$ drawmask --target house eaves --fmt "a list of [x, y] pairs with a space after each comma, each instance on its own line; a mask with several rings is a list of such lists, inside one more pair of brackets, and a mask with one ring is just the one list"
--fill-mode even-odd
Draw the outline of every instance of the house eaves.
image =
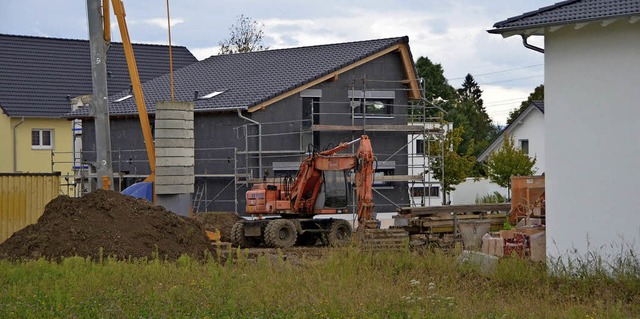
[[416, 77], [416, 71], [407, 44], [401, 43], [392, 46], [377, 53], [360, 60], [342, 68], [282, 94], [275, 97], [267, 101], [261, 103], [248, 109], [249, 112], [254, 112], [263, 109], [268, 106], [316, 85], [338, 77], [339, 75], [389, 53], [397, 51], [400, 53], [406, 79], [404, 80], [410, 85], [409, 98], [415, 100], [420, 99], [420, 92]]
[[492, 141], [490, 145], [483, 150], [483, 151], [476, 159], [477, 162], [483, 162], [487, 160], [490, 154], [500, 148], [503, 144], [505, 136], [509, 136], [514, 129], [519, 125], [523, 123], [522, 122], [532, 111], [537, 110], [544, 114], [544, 102], [540, 101], [534, 101], [510, 124]]
[[498, 22], [493, 25], [494, 29], [486, 30], [490, 33], [499, 34], [506, 38], [515, 35], [521, 35], [527, 37], [533, 35], [543, 35], [547, 32], [553, 32], [571, 24], [574, 28], [579, 29], [591, 23], [599, 23], [604, 27], [614, 22], [627, 19], [629, 23], [635, 23], [640, 21], [640, 0], [571, 0], [561, 2], [529, 12]]

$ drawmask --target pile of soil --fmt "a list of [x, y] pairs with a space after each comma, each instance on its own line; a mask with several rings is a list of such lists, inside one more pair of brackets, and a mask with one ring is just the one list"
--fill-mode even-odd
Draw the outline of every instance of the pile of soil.
[[112, 256], [119, 259], [147, 257], [174, 260], [184, 254], [197, 258], [203, 258], [205, 250], [209, 250], [211, 245], [201, 225], [194, 220], [177, 215], [159, 206], [154, 206], [146, 200], [133, 198], [113, 191], [98, 190], [79, 198], [71, 198], [67, 196], [59, 196], [47, 204], [44, 212], [36, 224], [31, 225], [15, 233], [0, 245], [0, 258], [14, 260], [25, 258], [38, 258], [43, 257], [53, 260], [58, 260], [62, 257], [76, 256], [91, 257], [95, 260], [99, 259], [101, 247], [103, 257]]
[[211, 231], [219, 230], [221, 234], [221, 241], [227, 242], [231, 242], [231, 231], [233, 226], [238, 220], [242, 219], [239, 215], [234, 212], [207, 212], [203, 213], [200, 213], [195, 216], [195, 219], [201, 223], [206, 230]]

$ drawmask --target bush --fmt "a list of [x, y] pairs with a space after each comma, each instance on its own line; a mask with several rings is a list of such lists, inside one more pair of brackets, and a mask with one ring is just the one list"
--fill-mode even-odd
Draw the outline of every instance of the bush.
[[505, 197], [501, 194], [496, 191], [492, 194], [488, 194], [483, 196], [478, 196], [477, 194], [475, 201], [477, 204], [482, 203], [505, 203], [506, 201]]

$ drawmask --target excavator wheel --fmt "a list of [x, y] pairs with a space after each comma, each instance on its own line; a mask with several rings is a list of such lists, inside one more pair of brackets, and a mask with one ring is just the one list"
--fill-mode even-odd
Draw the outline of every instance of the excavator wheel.
[[327, 233], [323, 234], [323, 241], [325, 245], [330, 246], [337, 247], [344, 246], [349, 244], [351, 239], [352, 229], [351, 225], [348, 221], [340, 219], [336, 219], [331, 222]]
[[259, 244], [256, 238], [245, 236], [244, 231], [244, 221], [240, 220], [235, 223], [232, 228], [231, 233], [231, 239], [233, 244], [242, 248], [248, 248], [255, 247]]
[[292, 246], [295, 244], [297, 237], [297, 232], [294, 223], [289, 220], [285, 219], [276, 219], [268, 222], [264, 232], [264, 240], [267, 246], [275, 248], [287, 248]]

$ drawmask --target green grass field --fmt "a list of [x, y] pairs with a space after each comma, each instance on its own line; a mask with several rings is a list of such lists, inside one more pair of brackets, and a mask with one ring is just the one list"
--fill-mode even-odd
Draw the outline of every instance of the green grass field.
[[156, 260], [117, 261], [111, 258], [96, 262], [77, 257], [54, 263], [43, 260], [14, 263], [0, 260], [0, 318], [365, 318], [621, 318], [640, 317], [640, 278], [637, 268], [613, 273], [572, 271], [549, 276], [546, 267], [515, 258], [503, 258], [493, 274], [482, 274], [470, 265], [457, 265], [456, 255], [433, 252], [416, 253], [407, 251], [377, 253], [365, 252], [351, 248], [328, 249], [322, 258], [301, 255], [285, 260], [284, 255], [248, 259], [245, 252], [236, 249], [232, 261], [220, 263], [212, 256], [206, 263], [184, 257], [172, 263]]

